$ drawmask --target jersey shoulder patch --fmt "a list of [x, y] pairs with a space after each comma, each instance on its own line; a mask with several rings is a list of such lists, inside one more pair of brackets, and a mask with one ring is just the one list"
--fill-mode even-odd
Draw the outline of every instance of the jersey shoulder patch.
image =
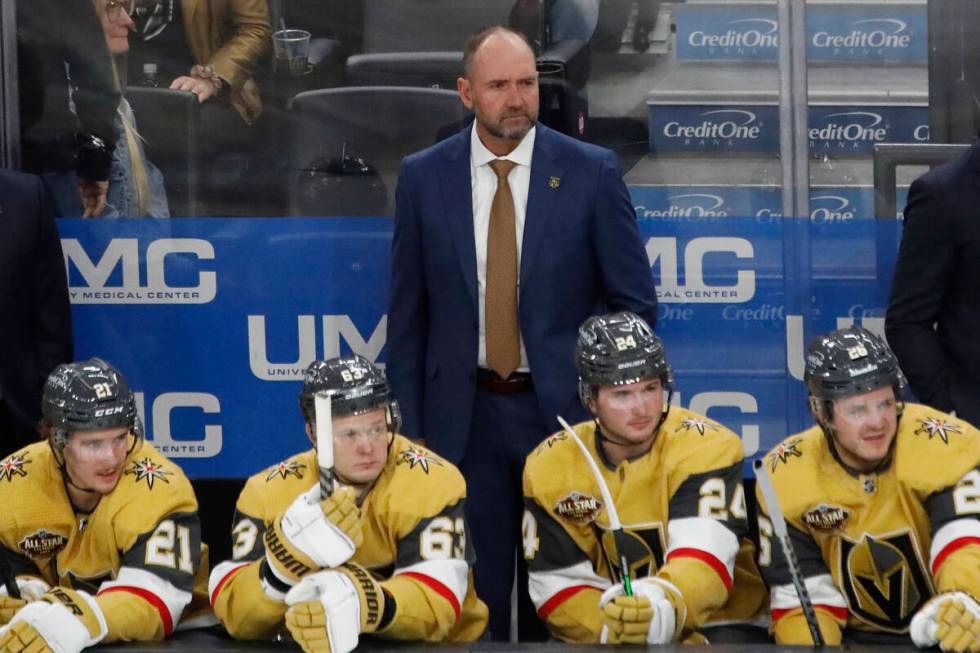
[[250, 477], [246, 483], [236, 504], [236, 508], [239, 512], [261, 520], [267, 525], [286, 509], [299, 494], [318, 482], [319, 474], [316, 459], [315, 450], [310, 449], [266, 468]]
[[901, 417], [895, 448], [895, 458], [896, 470], [900, 480], [915, 490], [927, 493], [955, 484], [966, 472], [980, 465], [980, 431], [967, 422], [927, 406], [908, 403]]
[[663, 447], [664, 465], [669, 469], [680, 469], [689, 474], [699, 473], [732, 465], [742, 460], [744, 456], [744, 449], [741, 438], [728, 428], [709, 418], [679, 407], [672, 407], [667, 419], [661, 427], [659, 437], [666, 438]]
[[397, 511], [407, 510], [425, 514], [437, 512], [447, 505], [457, 502], [465, 496], [466, 490], [465, 482], [457, 467], [427, 448], [397, 434], [392, 443], [389, 459], [382, 474], [387, 477], [378, 484], [385, 486], [384, 491], [389, 497], [391, 508]]
[[[181, 468], [158, 451], [149, 442], [145, 442], [129, 458], [124, 466], [122, 475], [116, 487], [108, 497], [114, 525], [135, 536], [150, 530], [164, 517], [172, 513], [197, 513], [198, 506], [193, 487]], [[127, 538], [121, 536], [117, 541], [122, 542]]]

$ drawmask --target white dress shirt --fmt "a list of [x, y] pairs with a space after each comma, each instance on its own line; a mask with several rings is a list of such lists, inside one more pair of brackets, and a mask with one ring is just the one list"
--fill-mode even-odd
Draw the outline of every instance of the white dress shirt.
[[[515, 231], [516, 235], [518, 275], [520, 268], [522, 245], [532, 158], [536, 130], [533, 126], [515, 149], [504, 157], [497, 157], [484, 146], [477, 133], [475, 120], [471, 132], [471, 182], [477, 274], [479, 309], [479, 342], [478, 365], [486, 368], [486, 347], [485, 343], [486, 329], [485, 303], [487, 248], [490, 211], [497, 188], [497, 176], [489, 166], [490, 162], [499, 158], [509, 160], [516, 164], [507, 176], [515, 206]], [[528, 372], [529, 367], [522, 337], [520, 347], [520, 365], [517, 371]], [[520, 295], [520, 282], [518, 278], [518, 298]]]

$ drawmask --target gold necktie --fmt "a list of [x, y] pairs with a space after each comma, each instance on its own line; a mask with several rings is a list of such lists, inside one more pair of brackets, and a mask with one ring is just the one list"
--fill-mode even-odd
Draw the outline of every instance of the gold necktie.
[[517, 305], [517, 283], [518, 279], [515, 210], [513, 198], [507, 176], [516, 163], [505, 160], [495, 160], [489, 164], [498, 178], [497, 189], [491, 207], [487, 248], [485, 302], [486, 342], [486, 359], [488, 367], [496, 372], [501, 378], [506, 379], [520, 364], [519, 331]]

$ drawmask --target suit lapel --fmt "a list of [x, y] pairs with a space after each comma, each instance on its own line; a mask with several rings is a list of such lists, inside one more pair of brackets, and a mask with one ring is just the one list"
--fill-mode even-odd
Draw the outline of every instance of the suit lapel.
[[454, 141], [446, 151], [447, 165], [439, 182], [445, 207], [445, 214], [467, 288], [474, 307], [478, 308], [475, 242], [473, 218], [470, 166], [470, 129], [464, 129], [454, 137]]
[[553, 134], [550, 130], [539, 123], [537, 127], [532, 162], [521, 254], [520, 278], [521, 288], [525, 288], [538, 252], [547, 232], [547, 227], [552, 217], [554, 204], [562, 190], [560, 185], [565, 169], [560, 160], [561, 155]]

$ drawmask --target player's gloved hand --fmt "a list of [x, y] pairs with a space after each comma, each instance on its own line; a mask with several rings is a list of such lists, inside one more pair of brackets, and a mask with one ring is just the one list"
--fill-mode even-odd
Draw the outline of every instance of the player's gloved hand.
[[606, 643], [613, 644], [646, 644], [648, 631], [653, 617], [653, 611], [649, 599], [645, 596], [628, 596], [622, 595], [614, 598], [603, 606], [603, 626], [607, 633]]
[[24, 606], [29, 602], [39, 599], [42, 595], [50, 589], [49, 585], [40, 579], [24, 577], [15, 579], [22, 598], [18, 599], [9, 597], [5, 584], [0, 586], [0, 626], [9, 622], [20, 608]]
[[78, 653], [85, 648], [99, 643], [107, 634], [107, 626], [104, 615], [93, 597], [86, 592], [57, 587], [43, 595], [40, 600], [31, 602], [18, 611], [9, 624], [0, 629], [0, 651], [7, 653], [43, 653], [50, 651], [57, 653]]
[[980, 603], [966, 592], [955, 591], [941, 594], [928, 601], [914, 616], [910, 625], [910, 636], [914, 643], [922, 648], [938, 645], [944, 651], [980, 653]]
[[305, 577], [286, 595], [286, 602], [290, 606], [285, 615], [285, 623], [296, 642], [308, 653], [348, 653], [357, 646], [360, 633], [373, 633], [379, 626], [384, 613], [386, 599], [380, 584], [363, 568], [353, 563], [348, 563], [334, 570], [322, 571]]
[[680, 591], [669, 582], [656, 577], [646, 577], [632, 581], [633, 597], [626, 597], [622, 584], [618, 583], [605, 591], [600, 598], [599, 606], [603, 613], [603, 627], [600, 633], [600, 643], [629, 643], [666, 644], [674, 641], [683, 625], [685, 618], [678, 618], [676, 605], [684, 605]]
[[335, 567], [347, 561], [363, 541], [359, 510], [356, 505], [354, 489], [340, 486], [328, 499], [321, 500], [319, 486], [315, 485], [298, 497], [265, 533], [265, 545], [268, 564], [277, 577], [285, 584], [291, 586], [308, 573], [322, 569]]

